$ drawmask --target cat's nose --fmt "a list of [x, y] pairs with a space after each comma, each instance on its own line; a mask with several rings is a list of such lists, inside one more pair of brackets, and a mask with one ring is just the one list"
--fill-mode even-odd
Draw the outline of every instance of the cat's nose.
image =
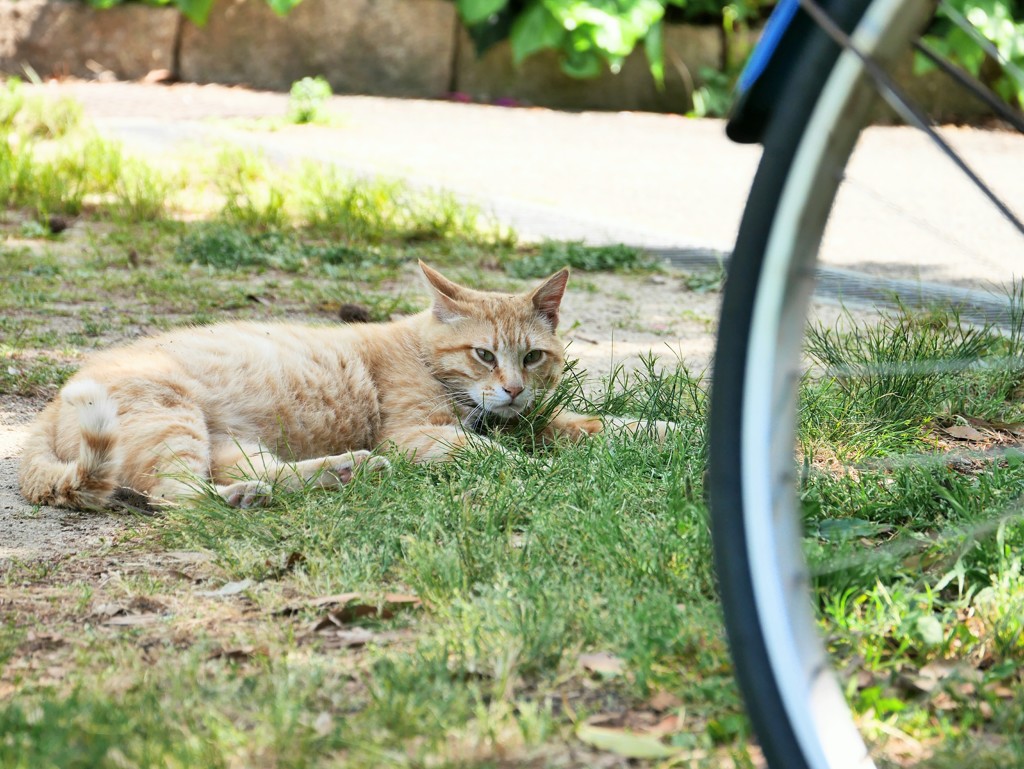
[[510, 396], [510, 401], [514, 401], [517, 396], [524, 390], [524, 386], [508, 385], [503, 385], [503, 390]]

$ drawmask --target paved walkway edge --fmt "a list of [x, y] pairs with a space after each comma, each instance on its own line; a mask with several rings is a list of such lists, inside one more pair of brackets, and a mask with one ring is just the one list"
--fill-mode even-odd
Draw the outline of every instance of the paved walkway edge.
[[[1008, 329], [1021, 326], [1024, 319], [1024, 309], [1007, 294], [929, 282], [881, 278], [847, 270], [820, 267], [815, 270], [815, 298], [823, 300], [855, 305], [892, 308], [903, 307], [923, 310], [944, 307], [957, 312], [961, 318], [973, 323]], [[685, 247], [681, 248], [646, 248], [647, 252], [674, 267], [685, 270], [700, 270], [727, 266], [730, 259], [730, 252], [708, 248]]]

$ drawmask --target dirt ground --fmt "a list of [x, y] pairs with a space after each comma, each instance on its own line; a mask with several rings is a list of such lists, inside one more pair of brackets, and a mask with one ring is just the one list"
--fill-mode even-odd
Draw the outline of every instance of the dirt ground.
[[[634, 367], [644, 355], [652, 353], [674, 366], [676, 358], [684, 361], [695, 374], [707, 370], [711, 358], [720, 293], [699, 293], [687, 289], [681, 275], [626, 276], [590, 274], [575, 276], [563, 304], [562, 326], [568, 357], [577, 359], [593, 382], [619, 366]], [[135, 522], [131, 516], [113, 513], [83, 513], [28, 505], [18, 492], [17, 475], [18, 457], [34, 415], [45, 406], [46, 397], [0, 396], [0, 569], [5, 561], [46, 560], [103, 547]]]

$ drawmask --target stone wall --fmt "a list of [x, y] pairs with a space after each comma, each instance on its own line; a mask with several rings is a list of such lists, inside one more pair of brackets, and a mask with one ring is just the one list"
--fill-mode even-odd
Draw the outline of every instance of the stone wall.
[[486, 101], [504, 100], [572, 109], [615, 110], [639, 110], [665, 112], [687, 112], [692, 106], [692, 89], [701, 83], [699, 73], [702, 67], [719, 68], [722, 60], [722, 35], [717, 27], [667, 25], [664, 30], [665, 74], [664, 88], [659, 89], [652, 78], [644, 51], [637, 49], [628, 57], [617, 74], [606, 71], [596, 78], [584, 80], [570, 77], [561, 71], [557, 52], [550, 50], [542, 51], [524, 61], [520, 67], [515, 67], [508, 41], [503, 41], [478, 58], [467, 32], [460, 30], [455, 75], [455, 90]]
[[26, 64], [43, 76], [142, 78], [152, 70], [167, 70], [184, 81], [250, 85], [255, 88], [286, 90], [302, 76], [324, 76], [336, 92], [431, 98], [457, 92], [482, 101], [501, 101], [573, 109], [686, 111], [701, 66], [718, 66], [721, 60], [721, 35], [715, 27], [668, 27], [665, 32], [666, 78], [664, 90], [655, 86], [642, 50], [629, 57], [617, 75], [607, 73], [593, 80], [576, 80], [561, 73], [555, 52], [543, 52], [515, 68], [507, 42], [496, 46], [479, 59], [449, 0], [305, 0], [286, 17], [277, 17], [263, 0], [216, 0], [208, 23], [201, 28], [183, 20], [171, 9], [129, 4], [101, 12], [69, 0], [0, 0], [0, 73], [23, 74]]
[[[303, 76], [324, 76], [338, 93], [437, 98], [456, 92], [480, 101], [502, 101], [570, 109], [689, 111], [702, 67], [720, 67], [723, 57], [722, 35], [717, 27], [666, 26], [664, 36], [666, 86], [658, 90], [651, 77], [644, 52], [635, 50], [615, 76], [608, 72], [592, 80], [576, 80], [561, 73], [556, 52], [544, 51], [515, 68], [507, 41], [478, 58], [449, 0], [305, 0], [283, 19], [276, 16], [263, 0], [216, 0], [208, 23], [201, 29], [182, 19], [174, 9], [131, 4], [100, 11], [70, 0], [0, 0], [0, 73], [24, 74], [26, 66], [43, 76], [142, 78], [152, 70], [166, 70], [181, 80], [244, 85], [282, 91]], [[908, 60], [901, 80], [928, 106], [946, 118], [973, 119], [987, 115], [986, 109], [935, 74], [925, 79], [910, 77]], [[878, 111], [879, 120], [888, 121], [886, 110]]]
[[292, 82], [306, 76], [324, 76], [338, 93], [364, 93], [395, 96], [437, 97], [449, 90], [455, 43], [456, 16], [454, 3], [441, 0], [303, 0], [286, 18], [277, 17], [264, 0], [218, 0], [203, 29], [187, 23], [182, 34], [178, 74], [182, 80], [248, 85], [273, 90], [287, 90]]
[[44, 77], [52, 75], [91, 78], [106, 73], [121, 79], [139, 79], [154, 70], [172, 69], [179, 16], [175, 10], [137, 5], [126, 5], [99, 12], [81, 3], [46, 0], [0, 0], [0, 72], [23, 75], [28, 66]]

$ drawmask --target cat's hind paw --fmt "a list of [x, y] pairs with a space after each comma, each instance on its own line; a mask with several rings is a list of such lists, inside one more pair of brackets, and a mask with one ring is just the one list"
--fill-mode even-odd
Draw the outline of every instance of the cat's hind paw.
[[371, 451], [365, 450], [356, 450], [340, 455], [330, 456], [328, 460], [332, 462], [339, 462], [344, 465], [353, 468], [362, 466], [366, 471], [378, 471], [385, 470], [390, 468], [390, 462], [384, 457], [378, 455], [374, 455]]
[[247, 480], [237, 482], [229, 485], [217, 487], [217, 491], [230, 507], [245, 509], [256, 507], [264, 507], [270, 504], [272, 496], [272, 487], [270, 483], [260, 480]]
[[390, 469], [390, 462], [384, 457], [372, 455], [368, 450], [358, 450], [328, 457], [323, 462], [322, 471], [315, 479], [317, 485], [323, 488], [332, 488], [350, 482], [357, 469], [363, 472], [381, 472]]
[[386, 472], [391, 470], [391, 463], [387, 458], [380, 456], [370, 456], [361, 464], [365, 472]]

